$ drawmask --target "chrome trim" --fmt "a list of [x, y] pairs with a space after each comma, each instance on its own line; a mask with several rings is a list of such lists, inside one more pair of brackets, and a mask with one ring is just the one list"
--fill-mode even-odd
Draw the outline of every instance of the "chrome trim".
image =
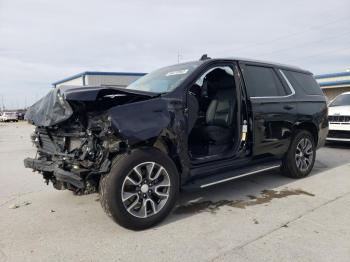
[[280, 72], [283, 78], [286, 82], [291, 92], [291, 94], [283, 96], [270, 96], [254, 97], [249, 97], [254, 99], [271, 98], [287, 98], [292, 96], [296, 93], [294, 88], [293, 88], [291, 84], [281, 69], [277, 70]]
[[273, 166], [265, 168], [259, 170], [253, 171], [239, 175], [239, 176], [232, 177], [224, 179], [210, 183], [206, 184], [200, 186], [200, 188], [204, 188], [221, 183], [233, 180], [250, 175], [258, 173], [265, 171], [266, 171], [280, 167], [282, 165], [277, 165]]
[[339, 141], [350, 142], [350, 138], [333, 138], [327, 137], [326, 140], [331, 141]]
[[290, 96], [295, 94], [296, 93], [295, 90], [292, 85], [289, 81], [287, 77], [286, 77], [284, 73], [280, 68], [279, 71], [283, 77], [286, 82], [292, 93], [291, 95], [290, 93]]

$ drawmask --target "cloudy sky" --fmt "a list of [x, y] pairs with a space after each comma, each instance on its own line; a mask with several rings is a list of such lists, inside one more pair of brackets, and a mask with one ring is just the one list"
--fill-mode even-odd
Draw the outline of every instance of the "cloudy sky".
[[188, 0], [162, 1], [72, 0], [0, 0], [0, 106], [2, 97], [7, 108], [23, 107], [25, 103], [29, 105], [46, 93], [51, 88], [51, 83], [71, 75], [84, 71], [123, 71], [148, 72], [162, 66], [177, 63], [179, 53], [181, 61], [197, 60], [204, 52], [213, 57], [237, 56], [268, 60], [300, 66], [317, 74], [344, 70], [350, 67], [350, 0], [344, 0], [295, 0], [291, 1], [269, 0], [260, 1], [246, 0], [226, 0], [216, 1], [208, 0], [192, 1]]

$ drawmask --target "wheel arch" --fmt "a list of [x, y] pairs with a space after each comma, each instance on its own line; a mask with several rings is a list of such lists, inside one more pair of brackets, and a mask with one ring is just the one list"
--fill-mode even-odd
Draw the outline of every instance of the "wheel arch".
[[179, 155], [177, 153], [176, 146], [171, 140], [166, 138], [167, 137], [159, 137], [154, 141], [153, 146], [169, 156], [170, 159], [175, 163], [178, 173], [180, 176], [180, 181], [181, 179], [181, 175], [183, 172], [183, 167], [181, 163]]
[[183, 167], [180, 160], [180, 157], [177, 152], [177, 145], [171, 140], [164, 136], [159, 136], [137, 144], [132, 146], [132, 148], [155, 148], [159, 150], [165, 154], [175, 163], [178, 173], [181, 175], [182, 171], [183, 171]]
[[297, 125], [296, 126], [296, 130], [294, 131], [301, 130], [305, 130], [310, 132], [314, 138], [315, 140], [315, 145], [319, 144], [318, 143], [318, 129], [316, 125], [312, 122], [302, 122]]

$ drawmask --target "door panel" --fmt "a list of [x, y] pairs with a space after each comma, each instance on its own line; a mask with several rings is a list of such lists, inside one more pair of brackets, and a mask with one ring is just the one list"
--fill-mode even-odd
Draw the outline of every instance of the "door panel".
[[253, 154], [257, 156], [260, 155], [271, 155], [279, 157], [283, 155], [288, 149], [291, 140], [292, 132], [292, 128], [296, 120], [296, 115], [297, 111], [295, 102], [287, 101], [284, 102], [280, 101], [273, 101], [261, 98], [262, 99], [251, 99], [251, 113], [253, 120]]
[[258, 156], [267, 155], [281, 157], [288, 149], [291, 139], [293, 126], [297, 118], [297, 112], [296, 103], [293, 90], [289, 87], [278, 70], [270, 65], [258, 63], [239, 63], [240, 67], [243, 74], [246, 90], [250, 100], [250, 112], [252, 128], [253, 155]]

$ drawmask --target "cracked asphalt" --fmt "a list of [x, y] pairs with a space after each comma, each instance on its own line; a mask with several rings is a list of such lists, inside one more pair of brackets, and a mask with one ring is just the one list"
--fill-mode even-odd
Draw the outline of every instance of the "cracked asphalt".
[[119, 227], [105, 215], [98, 201], [98, 195], [74, 196], [69, 191], [56, 191], [50, 186], [46, 186], [40, 176], [23, 167], [23, 159], [28, 156], [32, 156], [36, 153], [28, 139], [33, 127], [25, 123], [0, 124], [0, 261], [193, 261], [350, 261], [350, 145], [334, 144], [318, 150], [316, 165], [311, 175], [303, 180], [295, 180], [283, 177], [277, 171], [258, 174], [211, 188], [201, 192], [187, 192], [181, 194], [178, 205], [172, 214], [159, 226], [145, 231], [135, 232]]

